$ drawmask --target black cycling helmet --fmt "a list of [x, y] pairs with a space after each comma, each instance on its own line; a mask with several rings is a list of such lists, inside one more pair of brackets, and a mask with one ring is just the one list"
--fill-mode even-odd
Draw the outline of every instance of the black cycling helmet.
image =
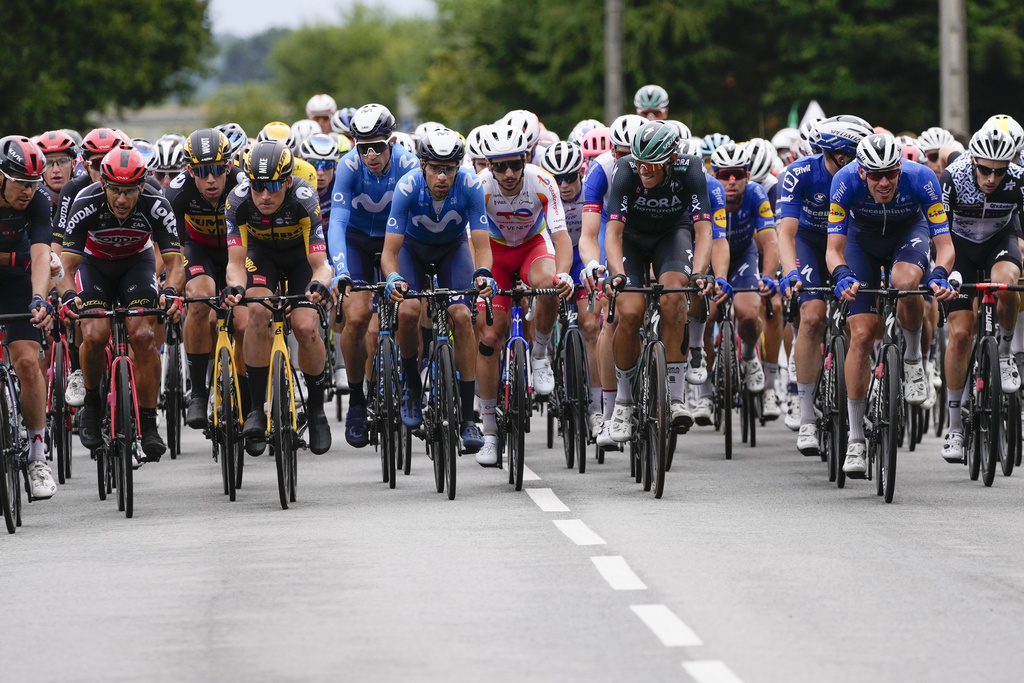
[[209, 127], [192, 132], [184, 143], [184, 151], [186, 162], [193, 165], [222, 162], [228, 159], [230, 150], [230, 144], [226, 135], [220, 131]]
[[265, 182], [282, 181], [290, 177], [293, 171], [294, 163], [293, 156], [284, 140], [274, 139], [268, 139], [255, 143], [247, 158], [246, 171], [248, 178], [252, 181]]

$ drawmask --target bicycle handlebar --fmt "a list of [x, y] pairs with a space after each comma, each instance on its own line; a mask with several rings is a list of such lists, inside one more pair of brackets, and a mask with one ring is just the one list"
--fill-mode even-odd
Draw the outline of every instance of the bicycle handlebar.
[[[479, 296], [480, 289], [472, 288], [459, 290], [449, 289], [431, 289], [420, 291], [407, 291], [403, 293], [403, 298], [408, 299], [448, 299], [461, 296], [470, 296], [475, 297]], [[484, 299], [485, 305], [485, 319], [488, 326], [493, 325], [493, 307], [490, 299]], [[471, 306], [471, 317], [475, 326], [478, 313], [476, 306]]]
[[135, 317], [154, 316], [163, 317], [168, 313], [165, 309], [155, 308], [145, 308], [137, 307], [133, 308], [119, 307], [111, 309], [96, 309], [81, 311], [76, 315], [80, 319], [92, 319], [116, 317]]

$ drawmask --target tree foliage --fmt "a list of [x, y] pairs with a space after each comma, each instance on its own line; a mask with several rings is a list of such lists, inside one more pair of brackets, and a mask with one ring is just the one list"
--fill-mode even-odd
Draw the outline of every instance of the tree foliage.
[[138, 107], [161, 100], [172, 93], [187, 93], [212, 46], [206, 15], [206, 3], [193, 0], [163, 0], [154, 3], [123, 0], [52, 0], [48, 2], [0, 2], [0, 25], [5, 25], [7, 38], [0, 42], [0, 90], [3, 94], [3, 104], [0, 108], [0, 132], [34, 134], [55, 127], [84, 127], [91, 113], [114, 107]]
[[205, 125], [214, 126], [232, 121], [239, 124], [253, 137], [266, 123], [273, 121], [282, 121], [291, 122], [291, 108], [281, 100], [280, 94], [270, 83], [248, 82], [223, 86], [208, 99], [205, 105]]

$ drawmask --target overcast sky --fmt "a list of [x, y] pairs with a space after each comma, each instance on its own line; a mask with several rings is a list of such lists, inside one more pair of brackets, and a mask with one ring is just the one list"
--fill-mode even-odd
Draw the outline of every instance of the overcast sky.
[[[214, 34], [231, 34], [239, 36], [250, 36], [274, 27], [291, 28], [322, 23], [339, 23], [340, 11], [355, 4], [355, 0], [210, 0], [210, 15]], [[433, 15], [435, 11], [434, 0], [366, 0], [363, 4], [373, 7], [382, 7], [397, 15], [403, 16], [418, 15]]]

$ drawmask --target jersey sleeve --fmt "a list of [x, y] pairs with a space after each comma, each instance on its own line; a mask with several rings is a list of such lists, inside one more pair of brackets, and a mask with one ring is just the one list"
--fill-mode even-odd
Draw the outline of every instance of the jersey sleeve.
[[95, 221], [96, 207], [95, 202], [92, 197], [82, 196], [77, 198], [71, 204], [68, 210], [68, 218], [65, 223], [65, 230], [62, 241], [64, 251], [84, 256], [86, 242], [90, 226]]
[[468, 224], [471, 230], [480, 230], [489, 231], [489, 224], [486, 211], [486, 206], [483, 180], [467, 173], [465, 183], [466, 183], [465, 192], [467, 198], [468, 220]]
[[244, 211], [244, 203], [248, 195], [248, 186], [245, 182], [237, 186], [227, 197], [225, 207], [225, 221], [228, 247], [247, 246], [247, 226]]
[[410, 214], [417, 192], [411, 176], [407, 175], [399, 182], [391, 203], [390, 214], [387, 222], [386, 233], [403, 235], [407, 233], [410, 220]]
[[300, 220], [304, 242], [307, 254], [326, 253], [327, 249], [322, 220], [320, 212], [319, 197], [314, 185], [304, 182], [297, 182], [293, 190], [296, 199], [305, 214]]
[[828, 223], [828, 235], [837, 234], [846, 235], [848, 230], [848, 209], [852, 190], [848, 185], [848, 174], [847, 169], [853, 167], [845, 167], [833, 177], [830, 192], [830, 205]]
[[934, 172], [929, 167], [921, 166], [920, 180], [917, 184], [918, 194], [920, 198], [932, 237], [949, 233], [949, 227], [946, 210], [943, 200], [942, 192], [939, 185], [939, 181]]
[[786, 167], [781, 184], [781, 190], [777, 202], [777, 208], [780, 218], [792, 218], [799, 219], [801, 214], [802, 206], [802, 201], [801, 188], [799, 180], [799, 175], [793, 172], [793, 164]]
[[748, 183], [747, 187], [747, 191], [753, 190], [755, 208], [754, 227], [755, 234], [771, 229], [775, 229], [774, 215], [770, 201], [764, 189], [759, 185], [755, 183]]
[[624, 157], [617, 162], [616, 171], [612, 176], [610, 202], [607, 208], [609, 221], [617, 221], [627, 223], [632, 173], [629, 164], [629, 157]]
[[64, 242], [67, 223], [67, 219], [70, 214], [70, 208], [75, 198], [77, 184], [73, 180], [67, 182], [62, 189], [57, 200], [57, 211], [53, 219], [51, 243], [60, 244]]
[[153, 236], [161, 254], [181, 254], [181, 246], [174, 213], [168, 200], [162, 195], [150, 195], [152, 201], [151, 212]]
[[31, 244], [50, 244], [52, 236], [51, 211], [51, 203], [48, 196], [37, 191], [26, 209], [30, 220], [28, 231]]
[[545, 221], [548, 232], [553, 233], [567, 230], [566, 217], [557, 184], [551, 174], [538, 168], [537, 185], [541, 201], [544, 206]]
[[601, 212], [603, 207], [604, 198], [608, 190], [609, 180], [604, 167], [598, 163], [592, 163], [587, 172], [584, 178], [584, 212]]
[[331, 250], [330, 258], [336, 275], [348, 274], [347, 259], [347, 229], [350, 221], [352, 208], [350, 203], [353, 196], [354, 188], [357, 177], [358, 161], [353, 161], [355, 150], [345, 155], [339, 164], [334, 185], [327, 240]]
[[686, 172], [687, 186], [691, 193], [690, 202], [691, 206], [690, 211], [693, 222], [712, 220], [711, 202], [709, 198], [707, 177], [701, 162], [697, 159], [695, 163], [691, 163]]
[[712, 239], [727, 239], [726, 199], [725, 194], [724, 187], [721, 182], [713, 178], [708, 178], [707, 180], [710, 205], [712, 216]]

